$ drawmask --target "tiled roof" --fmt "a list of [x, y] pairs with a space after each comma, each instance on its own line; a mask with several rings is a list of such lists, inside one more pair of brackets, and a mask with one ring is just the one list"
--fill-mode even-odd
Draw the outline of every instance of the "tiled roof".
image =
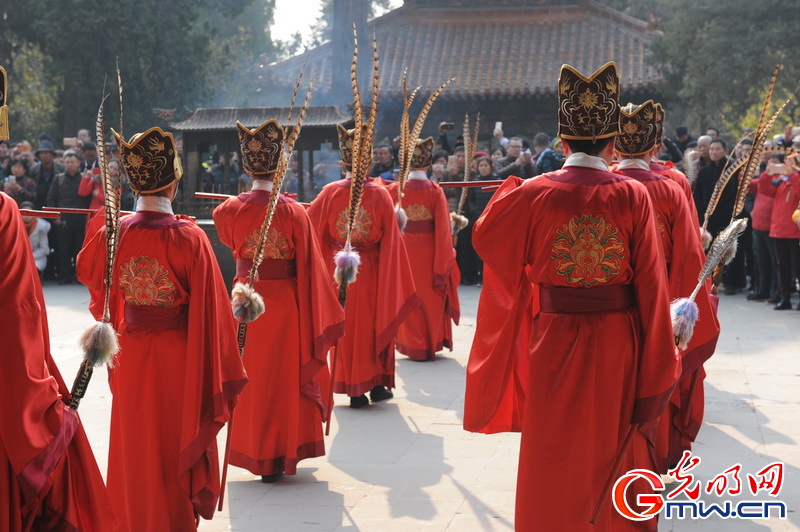
[[[237, 120], [247, 127], [252, 128], [259, 126], [265, 121], [274, 119], [285, 125], [290, 125], [285, 123], [288, 116], [288, 107], [270, 107], [266, 108], [233, 108], [197, 109], [191, 117], [181, 122], [173, 122], [169, 124], [170, 128], [177, 131], [192, 131], [235, 130]], [[351, 116], [343, 112], [336, 106], [309, 106], [302, 127], [331, 126], [351, 120]], [[295, 108], [292, 121], [295, 122], [299, 109]]]
[[[400, 95], [403, 69], [408, 68], [408, 85], [430, 90], [452, 77], [457, 78], [443, 94], [443, 98], [488, 98], [554, 94], [561, 64], [568, 63], [587, 75], [611, 59], [617, 62], [624, 91], [652, 88], [660, 79], [654, 68], [646, 64], [649, 44], [659, 32], [649, 28], [647, 23], [591, 1], [581, 6], [513, 7], [493, 6], [489, 8], [438, 9], [403, 6], [373, 21], [380, 55], [380, 93], [384, 96]], [[317, 87], [325, 90], [331, 87], [332, 44], [330, 42], [309, 51], [307, 70], [317, 71]], [[266, 67], [266, 77], [273, 85], [292, 86], [306, 53]]]

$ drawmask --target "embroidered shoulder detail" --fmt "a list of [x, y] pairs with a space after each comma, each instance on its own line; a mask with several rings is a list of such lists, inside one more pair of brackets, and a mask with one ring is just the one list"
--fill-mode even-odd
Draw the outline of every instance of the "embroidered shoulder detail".
[[412, 204], [404, 208], [406, 212], [409, 221], [415, 221], [432, 220], [433, 216], [429, 209], [425, 206], [421, 204]]
[[160, 264], [157, 259], [143, 256], [133, 257], [120, 267], [119, 283], [126, 302], [135, 306], [152, 306], [171, 307], [176, 298], [177, 291], [174, 283], [169, 279], [170, 272]]
[[585, 214], [579, 217], [573, 216], [570, 221], [557, 230], [551, 257], [555, 262], [556, 271], [559, 275], [566, 276], [569, 283], [574, 283], [584, 286], [606, 283], [620, 271], [625, 251], [622, 241], [619, 237], [617, 228], [600, 217]]
[[[361, 206], [356, 217], [351, 237], [353, 243], [364, 242], [368, 239], [370, 233], [373, 225], [373, 219], [370, 213]], [[337, 238], [341, 241], [345, 241], [347, 237], [347, 228], [350, 209], [348, 208], [340, 212], [337, 218], [336, 227]]]
[[[264, 251], [264, 259], [289, 259], [294, 258], [294, 254], [285, 235], [273, 227], [271, 227], [267, 234]], [[255, 229], [253, 233], [247, 236], [244, 244], [242, 256], [245, 258], [253, 259], [259, 238], [259, 229]]]

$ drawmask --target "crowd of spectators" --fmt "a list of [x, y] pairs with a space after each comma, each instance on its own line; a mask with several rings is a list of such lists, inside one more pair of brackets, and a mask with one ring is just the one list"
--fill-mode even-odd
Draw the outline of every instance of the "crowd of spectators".
[[[21, 208], [35, 210], [45, 207], [62, 208], [96, 209], [103, 206], [103, 191], [96, 146], [85, 129], [79, 131], [75, 138], [63, 138], [64, 148], [58, 149], [50, 136], [42, 135], [37, 139], [35, 148], [27, 139], [12, 144], [7, 141], [0, 141], [0, 177], [3, 191], [17, 202]], [[64, 214], [51, 222], [35, 217], [24, 217], [37, 266], [44, 280], [52, 280], [62, 284], [75, 283], [74, 260], [83, 243], [87, 214]], [[109, 145], [107, 152], [110, 158], [109, 171], [113, 179], [122, 186], [121, 208], [127, 210], [133, 209], [134, 199], [117, 159], [118, 153], [115, 146]]]
[[[486, 147], [486, 151], [479, 151], [482, 146], [480, 142], [470, 162], [466, 160], [463, 135], [450, 139], [453, 123], [443, 122], [439, 126], [438, 145], [440, 149], [434, 155], [428, 178], [436, 182], [461, 181], [465, 179], [465, 172], [468, 180], [501, 180], [513, 175], [525, 179], [562, 168], [564, 156], [559, 139], [552, 139], [543, 131], [533, 137], [533, 146], [525, 136], [505, 137], [503, 130], [499, 127], [495, 129], [493, 139]], [[471, 238], [472, 227], [482, 213], [493, 193], [476, 187], [466, 189], [466, 197], [460, 213], [468, 219], [468, 225], [459, 232], [456, 244], [457, 260], [461, 274], [461, 282], [465, 285], [482, 285], [482, 262], [472, 247]], [[394, 171], [398, 168], [397, 155], [399, 139], [395, 139], [391, 146], [381, 145], [376, 153], [377, 159], [370, 175], [392, 178], [393, 171], [389, 169], [389, 159], [387, 153], [390, 149], [394, 157]], [[462, 189], [447, 186], [444, 190], [451, 212], [458, 212]]]
[[[792, 309], [791, 296], [798, 291], [798, 280], [800, 276], [800, 222], [793, 215], [800, 206], [800, 155], [800, 128], [790, 126], [781, 134], [766, 142], [757, 173], [749, 187], [743, 211], [738, 217], [748, 219], [747, 229], [739, 240], [738, 252], [723, 274], [722, 281], [725, 294], [732, 295], [748, 289], [747, 299], [751, 301], [767, 301], [776, 310]], [[703, 224], [714, 187], [726, 168], [747, 156], [753, 144], [753, 129], [745, 129], [731, 148], [720, 137], [717, 128], [710, 128], [695, 140], [679, 127], [673, 140], [678, 145], [682, 133], [688, 136], [685, 158], [692, 160], [685, 167], [698, 169], [693, 184], [693, 193], [700, 223]], [[716, 236], [731, 220], [740, 173], [736, 172], [720, 196], [718, 204], [706, 224], [711, 236]]]

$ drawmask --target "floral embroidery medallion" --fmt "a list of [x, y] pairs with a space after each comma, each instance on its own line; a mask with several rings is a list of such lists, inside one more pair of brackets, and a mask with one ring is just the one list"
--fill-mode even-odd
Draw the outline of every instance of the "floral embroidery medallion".
[[[290, 259], [295, 257], [285, 235], [274, 228], [270, 228], [267, 234], [265, 245], [263, 258], [268, 259]], [[252, 259], [255, 253], [259, 237], [259, 231], [258, 229], [246, 237], [243, 250], [243, 257]]]
[[170, 280], [168, 271], [155, 259], [143, 255], [137, 258], [132, 258], [120, 268], [119, 283], [127, 303], [137, 306], [153, 306], [170, 307], [175, 300], [176, 290], [174, 283]]
[[608, 282], [613, 275], [619, 273], [625, 250], [616, 227], [608, 223], [601, 217], [594, 217], [588, 213], [580, 217], [572, 217], [569, 222], [558, 229], [551, 258], [554, 259], [557, 273], [567, 277], [568, 282], [588, 286]]
[[432, 214], [428, 208], [421, 204], [412, 204], [404, 208], [406, 212], [409, 221], [415, 221], [432, 220], [433, 218]]
[[[373, 224], [373, 219], [370, 213], [362, 207], [359, 207], [359, 211], [356, 217], [351, 238], [353, 243], [362, 242], [366, 241], [371, 231]], [[337, 238], [342, 241], [345, 241], [347, 237], [347, 228], [350, 209], [348, 208], [340, 212], [336, 222], [336, 226]]]
[[668, 240], [667, 235], [666, 227], [661, 215], [657, 213], [655, 217], [661, 239], [665, 242]]

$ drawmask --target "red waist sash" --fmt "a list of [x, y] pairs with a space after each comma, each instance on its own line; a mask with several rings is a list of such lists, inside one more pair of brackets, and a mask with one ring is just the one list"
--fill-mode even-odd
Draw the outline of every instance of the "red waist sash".
[[629, 284], [616, 284], [582, 288], [554, 286], [540, 286], [540, 312], [565, 314], [580, 313], [617, 311], [628, 309], [636, 304], [633, 286]]
[[[259, 266], [258, 271], [258, 280], [271, 280], [293, 278], [297, 275], [296, 259], [264, 259]], [[246, 258], [238, 258], [236, 262], [237, 269], [236, 276], [245, 278], [249, 276], [253, 261]]]
[[188, 318], [189, 306], [188, 304], [171, 307], [151, 306], [137, 306], [131, 305], [126, 302], [124, 305], [124, 319], [128, 324], [151, 329], [180, 329], [188, 327]]
[[434, 222], [431, 218], [431, 220], [426, 220], [408, 221], [404, 230], [407, 233], [429, 233], [434, 231]]

